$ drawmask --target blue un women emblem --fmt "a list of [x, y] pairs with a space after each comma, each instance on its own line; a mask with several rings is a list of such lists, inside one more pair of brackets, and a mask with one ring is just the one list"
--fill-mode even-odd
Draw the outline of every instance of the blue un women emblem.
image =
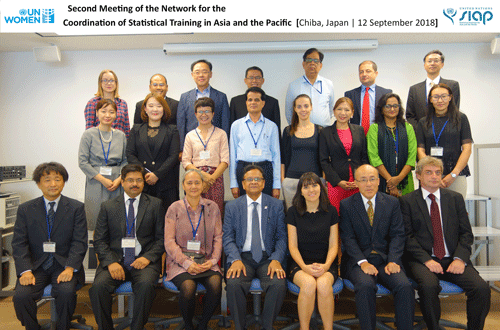
[[42, 23], [54, 23], [55, 19], [54, 9], [42, 9]]

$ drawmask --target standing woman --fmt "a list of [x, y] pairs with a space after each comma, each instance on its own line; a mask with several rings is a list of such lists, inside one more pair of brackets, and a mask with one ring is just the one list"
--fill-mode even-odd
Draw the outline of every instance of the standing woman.
[[96, 104], [96, 117], [99, 121], [99, 126], [91, 128], [85, 131], [81, 138], [78, 157], [79, 161], [79, 166], [86, 176], [85, 197], [85, 209], [87, 220], [88, 230], [94, 231], [101, 203], [117, 196], [122, 193], [120, 172], [123, 166], [127, 165], [126, 151], [126, 138], [123, 132], [112, 128], [112, 124], [116, 119], [117, 114], [116, 105], [111, 99], [103, 99]]
[[354, 110], [353, 102], [348, 97], [341, 97], [336, 102], [334, 108], [334, 116], [337, 118], [333, 125], [325, 128], [321, 132], [319, 138], [319, 149], [320, 161], [322, 169], [325, 174], [328, 188], [328, 196], [331, 203], [338, 211], [341, 200], [355, 194], [358, 190], [354, 181], [354, 171], [361, 165], [368, 163], [366, 139], [363, 127], [349, 123], [350, 118], [353, 116]]
[[165, 99], [158, 94], [151, 93], [146, 96], [142, 105], [141, 116], [143, 123], [135, 125], [132, 129], [128, 141], [126, 150], [128, 162], [138, 164], [144, 167], [146, 171], [144, 192], [150, 195], [161, 199], [165, 211], [172, 203], [178, 199], [176, 181], [180, 179], [174, 175], [174, 168], [179, 162], [179, 134], [175, 125], [167, 124], [166, 123], [170, 117], [170, 109]]
[[413, 128], [403, 117], [404, 110], [399, 96], [393, 93], [389, 93], [382, 96], [377, 105], [375, 112], [375, 123], [371, 125], [367, 134], [367, 138], [368, 154], [371, 165], [377, 168], [380, 178], [379, 191], [398, 197], [406, 194], [414, 190], [414, 184], [411, 172], [416, 163], [417, 145], [415, 133]]
[[103, 70], [100, 74], [98, 80], [98, 90], [94, 97], [88, 101], [84, 112], [86, 123], [86, 129], [93, 127], [98, 126], [99, 120], [96, 116], [96, 104], [103, 99], [109, 99], [115, 102], [117, 110], [117, 117], [112, 127], [125, 133], [127, 138], [129, 135], [130, 129], [127, 103], [123, 100], [119, 98], [118, 89], [118, 80], [116, 74], [110, 70]]
[[211, 200], [217, 203], [221, 214], [223, 214], [224, 200], [224, 186], [223, 173], [228, 166], [229, 162], [229, 151], [227, 135], [223, 130], [213, 125], [212, 121], [214, 113], [215, 102], [210, 98], [205, 97], [197, 99], [194, 106], [195, 115], [198, 121], [198, 127], [191, 131], [186, 135], [182, 157], [182, 165], [185, 170], [194, 169], [199, 169], [204, 177], [203, 197]]
[[467, 186], [466, 177], [471, 175], [467, 163], [471, 154], [472, 146], [472, 137], [469, 122], [467, 116], [458, 109], [454, 102], [451, 88], [445, 84], [440, 83], [433, 86], [429, 92], [428, 112], [427, 116], [421, 119], [418, 124], [416, 133], [418, 145], [417, 151], [419, 160], [428, 155], [439, 158], [443, 161], [443, 177], [441, 181], [441, 187], [450, 189], [461, 194], [465, 199], [467, 191]]
[[186, 170], [182, 183], [186, 195], [185, 199], [177, 201], [170, 206], [166, 214], [165, 223], [165, 247], [167, 254], [166, 265], [167, 281], [172, 281], [179, 291], [179, 305], [184, 322], [186, 330], [194, 330], [193, 319], [195, 311], [195, 298], [197, 283], [202, 283], [207, 290], [203, 298], [203, 309], [202, 318], [197, 328], [199, 330], [207, 330], [207, 325], [220, 301], [222, 289], [222, 276], [218, 262], [221, 256], [222, 246], [222, 224], [219, 209], [215, 202], [201, 197], [203, 186], [203, 176], [200, 170], [194, 169]]
[[281, 176], [283, 192], [287, 208], [292, 205], [292, 199], [297, 190], [297, 185], [302, 174], [308, 172], [312, 172], [321, 178], [322, 174], [321, 167], [319, 160], [319, 133], [322, 127], [311, 122], [310, 117], [312, 109], [312, 103], [310, 97], [304, 93], [295, 98], [293, 105], [293, 110], [291, 125], [286, 127], [283, 132], [283, 136], [281, 146], [281, 158], [282, 162], [281, 169]]
[[309, 172], [303, 174], [300, 178], [295, 195], [293, 199], [293, 204], [288, 211], [286, 220], [288, 231], [288, 241], [289, 249], [292, 259], [289, 278], [300, 287], [298, 299], [298, 309], [300, 328], [308, 330], [317, 295], [318, 307], [325, 329], [332, 329], [334, 309], [333, 284], [338, 275], [337, 253], [339, 244], [338, 229], [338, 212], [329, 202], [326, 189], [322, 183], [320, 177], [314, 173]]

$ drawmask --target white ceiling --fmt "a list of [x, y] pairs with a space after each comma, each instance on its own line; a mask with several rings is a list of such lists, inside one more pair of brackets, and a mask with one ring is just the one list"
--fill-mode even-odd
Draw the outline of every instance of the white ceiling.
[[0, 33], [0, 52], [7, 52], [32, 51], [33, 47], [47, 46], [53, 44], [59, 46], [61, 51], [100, 50], [162, 49], [165, 43], [239, 42], [288, 41], [342, 40], [363, 39], [377, 39], [380, 44], [410, 44], [473, 43], [490, 43], [493, 38], [497, 37], [499, 33], [344, 33], [340, 34], [324, 33], [209, 33], [183, 34], [163, 34], [129, 35], [91, 36], [62, 36], [53, 34], [21, 33]]

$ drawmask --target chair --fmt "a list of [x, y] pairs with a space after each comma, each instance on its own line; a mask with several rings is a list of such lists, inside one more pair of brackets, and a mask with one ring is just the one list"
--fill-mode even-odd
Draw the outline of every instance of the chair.
[[[442, 288], [439, 295], [440, 298], [444, 298], [448, 296], [455, 295], [463, 294], [464, 292], [462, 288], [455, 284], [440, 279], [439, 284]], [[467, 329], [466, 325], [462, 324], [449, 320], [440, 319], [439, 322], [440, 328], [444, 330], [444, 327], [459, 329]], [[426, 329], [426, 325], [423, 316], [415, 316], [414, 320], [418, 323], [415, 325], [414, 330]], [[415, 290], [418, 288], [417, 284], [414, 280], [409, 278], [410, 282]]]
[[[376, 328], [382, 330], [391, 330], [395, 329], [385, 324], [387, 323], [394, 323], [395, 319], [391, 317], [381, 317], [377, 316], [376, 321]], [[391, 291], [382, 285], [377, 282], [377, 290], [376, 294], [377, 298], [386, 296], [391, 295]], [[344, 325], [359, 325], [359, 318], [352, 318], [348, 319], [336, 321], [337, 324]], [[344, 285], [349, 291], [354, 291], [354, 286], [351, 281], [347, 280], [348, 279], [343, 279]]]
[[[49, 302], [50, 306], [50, 320], [44, 324], [43, 323], [42, 329], [48, 329], [52, 330], [56, 329], [56, 325], [58, 320], [55, 303], [55, 298], [51, 296], [52, 284], [50, 284], [45, 287], [41, 300], [44, 301]], [[85, 318], [81, 315], [73, 315], [71, 320], [76, 320], [76, 322], [71, 322], [71, 328], [89, 330], [93, 330], [93, 327], [85, 324], [86, 322]], [[81, 288], [80, 286], [77, 290]], [[45, 320], [41, 320], [42, 322]]]
[[[320, 316], [317, 310], [317, 303], [316, 305], [311, 318], [310, 327], [312, 329], [320, 329], [319, 325], [322, 323]], [[333, 285], [333, 296], [338, 295], [342, 291], [344, 286], [341, 278], [337, 278]], [[295, 295], [298, 295], [300, 291], [300, 288], [290, 280], [287, 280], [287, 285], [289, 292]], [[296, 322], [281, 329], [282, 330], [292, 330], [296, 329], [300, 327], [300, 322]], [[333, 329], [342, 330], [349, 330], [349, 328], [334, 322]], [[293, 319], [298, 319], [298, 315], [296, 318], [294, 315]]]

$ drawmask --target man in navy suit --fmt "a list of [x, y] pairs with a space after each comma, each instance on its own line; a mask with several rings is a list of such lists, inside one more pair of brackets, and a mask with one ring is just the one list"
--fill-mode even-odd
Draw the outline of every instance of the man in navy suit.
[[82, 263], [87, 250], [87, 224], [83, 203], [61, 195], [65, 183], [68, 179], [68, 174], [63, 165], [53, 162], [40, 164], [33, 173], [33, 179], [42, 192], [43, 196], [24, 203], [19, 206], [14, 231], [12, 246], [18, 279], [13, 300], [16, 313], [23, 326], [30, 330], [40, 329], [36, 316], [37, 310], [37, 302], [42, 296], [45, 286], [52, 284], [52, 296], [54, 297], [58, 319], [56, 330], [70, 329], [70, 322], [76, 306], [76, 288], [77, 284], [83, 285], [85, 281], [84, 269]]
[[378, 192], [379, 176], [377, 169], [369, 165], [361, 165], [354, 174], [360, 192], [340, 202], [340, 225], [343, 253], [343, 276], [354, 284], [355, 292], [355, 298], [361, 329], [375, 329], [376, 323], [376, 303], [377, 281], [390, 290], [394, 297], [396, 324], [397, 329], [413, 329], [414, 301], [414, 291], [402, 267], [402, 256], [405, 244], [405, 231], [401, 212], [398, 200], [394, 197]]
[[181, 95], [177, 111], [177, 126], [180, 136], [180, 148], [183, 150], [185, 135], [199, 125], [195, 115], [194, 108], [194, 104], [197, 99], [201, 97], [209, 97], [215, 102], [214, 115], [212, 122], [213, 125], [222, 129], [229, 135], [229, 131], [230, 127], [229, 122], [230, 117], [229, 106], [226, 94], [223, 93], [210, 86], [209, 82], [212, 77], [212, 63], [202, 59], [191, 64], [191, 75], [196, 84], [196, 88]]
[[279, 312], [286, 292], [285, 272], [282, 267], [285, 258], [287, 246], [287, 239], [284, 218], [283, 202], [262, 193], [265, 184], [263, 170], [259, 166], [249, 165], [244, 168], [243, 184], [246, 194], [233, 201], [228, 202], [226, 207], [223, 228], [223, 244], [229, 268], [227, 272], [227, 289], [228, 305], [234, 320], [236, 330], [241, 330], [245, 329], [246, 303], [246, 296], [249, 292], [252, 278], [260, 278], [262, 289], [267, 293], [262, 314], [262, 325], [264, 329], [271, 330], [275, 319]]
[[366, 134], [370, 125], [375, 121], [375, 108], [381, 97], [386, 94], [392, 92], [392, 90], [384, 88], [375, 84], [376, 77], [378, 76], [377, 65], [372, 61], [363, 61], [358, 67], [360, 81], [362, 85], [354, 89], [345, 92], [344, 96], [349, 98], [353, 101], [354, 107], [354, 114], [350, 121], [353, 124], [359, 125], [363, 126]]
[[444, 56], [440, 50], [433, 50], [426, 54], [424, 58], [424, 68], [427, 73], [427, 77], [425, 81], [411, 86], [409, 92], [407, 100], [406, 117], [407, 121], [416, 129], [418, 121], [427, 115], [428, 105], [428, 92], [432, 86], [439, 83], [443, 83], [447, 85], [452, 89], [453, 97], [452, 99], [459, 109], [460, 103], [460, 89], [459, 84], [457, 81], [445, 79], [440, 76], [440, 71], [444, 65]]

